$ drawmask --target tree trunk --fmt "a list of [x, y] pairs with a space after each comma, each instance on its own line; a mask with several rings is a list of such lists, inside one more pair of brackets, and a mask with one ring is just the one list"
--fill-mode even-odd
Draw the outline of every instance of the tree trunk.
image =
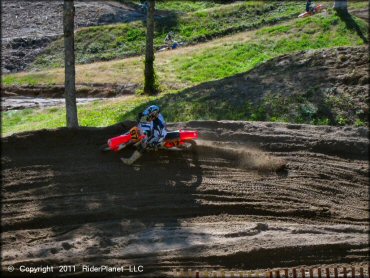
[[339, 10], [343, 12], [348, 12], [347, 0], [335, 0], [334, 2], [334, 6], [332, 7], [336, 10]]
[[64, 0], [63, 18], [64, 32], [65, 61], [65, 91], [66, 109], [67, 127], [78, 127], [78, 121], [76, 101], [75, 74], [75, 63], [74, 40], [74, 19], [75, 11], [74, 4], [73, 0]]
[[147, 15], [147, 24], [146, 45], [145, 68], [144, 94], [154, 95], [158, 92], [156, 84], [154, 68], [154, 50], [153, 46], [154, 34], [154, 20], [155, 4], [155, 0], [149, 0], [149, 9]]

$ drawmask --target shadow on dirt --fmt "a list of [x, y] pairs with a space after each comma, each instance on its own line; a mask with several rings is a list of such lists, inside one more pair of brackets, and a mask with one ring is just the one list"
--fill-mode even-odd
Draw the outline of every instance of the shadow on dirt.
[[[2, 166], [3, 170], [3, 216], [2, 221], [4, 256], [6, 262], [15, 266], [68, 263], [74, 265], [145, 265], [145, 271], [142, 277], [163, 277], [163, 271], [172, 272], [174, 267], [193, 268], [199, 266], [206, 268], [216, 267], [234, 269], [255, 269], [273, 266], [279, 267], [300, 264], [316, 264], [325, 263], [361, 261], [365, 256], [365, 246], [359, 246], [358, 260], [351, 257], [355, 244], [339, 241], [333, 244], [321, 244], [305, 247], [295, 244], [282, 248], [279, 244], [269, 249], [259, 245], [253, 246], [254, 238], [246, 238], [263, 232], [267, 234], [276, 231], [266, 223], [268, 219], [289, 220], [295, 223], [343, 221], [344, 217], [336, 219], [329, 209], [342, 212], [342, 205], [334, 199], [337, 194], [342, 201], [347, 191], [362, 195], [367, 171], [346, 160], [341, 164], [336, 164], [340, 159], [313, 154], [314, 160], [306, 156], [292, 154], [299, 162], [286, 169], [261, 176], [257, 171], [273, 164], [262, 154], [247, 148], [212, 148], [204, 144], [194, 152], [160, 152], [146, 153], [132, 168], [122, 164], [118, 157], [129, 155], [129, 151], [121, 153], [100, 153], [99, 146], [106, 140], [131, 128], [135, 122], [126, 122], [108, 128], [91, 128], [47, 130], [18, 134], [3, 138]], [[187, 122], [187, 128], [195, 128], [203, 133], [220, 131], [225, 138], [245, 143], [254, 138], [249, 132], [252, 128], [258, 142], [284, 144], [284, 140], [293, 145], [292, 136], [262, 137], [264, 130], [245, 122], [204, 122]], [[350, 223], [358, 223], [366, 220], [362, 215], [353, 214], [345, 215]], [[287, 135], [282, 123], [275, 126], [275, 132], [279, 130], [278, 135]], [[315, 134], [310, 127], [300, 126], [308, 136]], [[250, 229], [244, 224], [257, 220], [262, 221]], [[224, 144], [216, 134], [210, 140]], [[299, 175], [304, 175], [304, 182], [297, 185]], [[307, 196], [307, 191], [315, 192], [313, 199]], [[348, 200], [353, 211], [354, 198]], [[325, 200], [327, 206], [321, 207], [321, 200]], [[341, 182], [348, 187], [337, 187]], [[291, 128], [298, 129], [298, 125], [290, 125]], [[245, 133], [236, 133], [243, 128]], [[274, 167], [268, 171], [280, 170]]]
[[[71, 263], [85, 262], [107, 263], [105, 256], [123, 257], [126, 261], [133, 256], [145, 258], [146, 273], [158, 263], [155, 256], [164, 249], [188, 248], [192, 243], [186, 228], [181, 226], [179, 219], [199, 215], [199, 205], [196, 201], [196, 189], [202, 182], [202, 170], [196, 152], [165, 152], [147, 153], [132, 167], [123, 165], [118, 157], [129, 153], [100, 153], [98, 146], [111, 136], [121, 133], [131, 127], [132, 123], [127, 122], [123, 125], [119, 125], [101, 130], [89, 128], [72, 131], [61, 129], [54, 131], [43, 131], [6, 138], [4, 151], [3, 170], [8, 173], [5, 190], [15, 200], [31, 197], [37, 202], [20, 201], [15, 209], [18, 216], [3, 222], [2, 231], [38, 230], [36, 231], [50, 230], [49, 234], [37, 254], [23, 254], [25, 260], [35, 257], [44, 260], [58, 262], [58, 255], [67, 253]], [[29, 214], [24, 212], [24, 206], [33, 206]], [[139, 264], [140, 259], [134, 261]]]

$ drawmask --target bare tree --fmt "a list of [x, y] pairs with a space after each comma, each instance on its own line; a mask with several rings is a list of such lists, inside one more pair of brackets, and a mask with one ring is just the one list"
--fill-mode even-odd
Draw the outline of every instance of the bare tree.
[[63, 18], [64, 32], [65, 61], [65, 91], [66, 109], [67, 127], [78, 127], [78, 121], [76, 99], [75, 76], [75, 62], [74, 39], [74, 21], [75, 9], [73, 0], [64, 0]]
[[348, 12], [348, 5], [347, 0], [335, 0], [334, 3], [333, 9], [334, 8], [336, 10], [340, 10], [342, 12]]
[[155, 4], [155, 0], [149, 0], [149, 9], [147, 13], [147, 24], [146, 45], [145, 68], [144, 77], [145, 75], [144, 88], [144, 93], [152, 95], [157, 93], [158, 91], [156, 84], [154, 66], [154, 49], [153, 45], [154, 35], [154, 22]]

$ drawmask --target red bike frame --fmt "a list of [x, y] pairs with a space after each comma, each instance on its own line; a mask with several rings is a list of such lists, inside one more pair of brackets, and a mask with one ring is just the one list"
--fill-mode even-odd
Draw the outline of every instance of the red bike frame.
[[[183, 130], [179, 130], [179, 138], [171, 139], [165, 139], [163, 146], [166, 148], [172, 148], [185, 143], [186, 141], [198, 139], [198, 135], [199, 136], [197, 131]], [[108, 143], [109, 148], [113, 151], [117, 152], [120, 150], [120, 146], [123, 144], [127, 144], [131, 141], [132, 137], [132, 136], [129, 132], [122, 135], [109, 139], [107, 143]], [[140, 141], [146, 137], [145, 135], [141, 135], [139, 138], [139, 142]]]

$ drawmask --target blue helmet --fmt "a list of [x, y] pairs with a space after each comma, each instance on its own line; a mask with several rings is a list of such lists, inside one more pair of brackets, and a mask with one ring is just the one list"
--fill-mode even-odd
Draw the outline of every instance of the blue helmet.
[[151, 121], [155, 119], [159, 116], [160, 110], [160, 108], [159, 107], [155, 105], [152, 105], [145, 109], [142, 115], [146, 117], [147, 121]]

